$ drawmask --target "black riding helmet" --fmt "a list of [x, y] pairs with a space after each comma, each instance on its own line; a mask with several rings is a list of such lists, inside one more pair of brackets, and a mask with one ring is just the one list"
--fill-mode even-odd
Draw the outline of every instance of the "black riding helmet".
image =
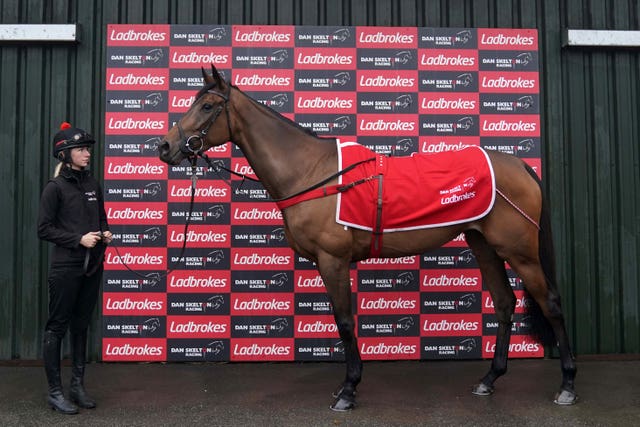
[[92, 146], [95, 142], [94, 138], [88, 133], [82, 129], [73, 127], [67, 122], [63, 122], [60, 126], [60, 131], [53, 137], [53, 157], [61, 161], [68, 162], [70, 161], [71, 157], [68, 150], [72, 148], [90, 146]]

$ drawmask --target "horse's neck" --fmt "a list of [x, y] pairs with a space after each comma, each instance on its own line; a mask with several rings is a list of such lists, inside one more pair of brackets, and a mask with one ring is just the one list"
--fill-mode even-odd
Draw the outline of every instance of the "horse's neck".
[[319, 139], [290, 123], [276, 116], [266, 108], [244, 96], [240, 102], [235, 103], [235, 113], [232, 118], [234, 143], [240, 148], [259, 179], [273, 198], [282, 198], [314, 184], [334, 172], [337, 166], [336, 153], [335, 144]]

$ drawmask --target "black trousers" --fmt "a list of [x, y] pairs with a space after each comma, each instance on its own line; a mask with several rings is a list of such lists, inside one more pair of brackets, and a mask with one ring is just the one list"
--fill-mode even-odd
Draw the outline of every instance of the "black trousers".
[[73, 334], [82, 333], [87, 329], [98, 298], [101, 279], [103, 270], [102, 266], [91, 276], [85, 276], [83, 262], [55, 262], [50, 267], [48, 278], [49, 300], [49, 315], [44, 331], [53, 331], [57, 337], [63, 338], [68, 328]]

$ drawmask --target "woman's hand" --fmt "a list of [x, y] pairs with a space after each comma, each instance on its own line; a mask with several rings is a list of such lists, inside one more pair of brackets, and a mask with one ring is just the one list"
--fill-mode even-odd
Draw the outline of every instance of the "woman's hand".
[[96, 232], [90, 232], [83, 235], [80, 241], [81, 245], [87, 248], [92, 248], [96, 246], [97, 242], [99, 242], [102, 238], [102, 233], [98, 231]]
[[107, 230], [102, 233], [102, 240], [104, 244], [110, 244], [112, 240], [113, 234], [108, 230]]

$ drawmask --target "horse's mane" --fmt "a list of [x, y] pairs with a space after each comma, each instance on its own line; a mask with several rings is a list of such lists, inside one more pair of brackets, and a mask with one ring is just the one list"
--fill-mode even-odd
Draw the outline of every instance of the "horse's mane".
[[[254, 103], [270, 112], [275, 117], [284, 122], [289, 124], [302, 131], [312, 136], [317, 137], [317, 133], [308, 128], [304, 127], [300, 125], [296, 122], [284, 116], [274, 109], [264, 104], [260, 103], [247, 95], [241, 90], [236, 86], [230, 83], [226, 83], [231, 87], [236, 89]], [[197, 93], [195, 98], [196, 100], [205, 94], [211, 89], [216, 86], [215, 82], [207, 84]]]

